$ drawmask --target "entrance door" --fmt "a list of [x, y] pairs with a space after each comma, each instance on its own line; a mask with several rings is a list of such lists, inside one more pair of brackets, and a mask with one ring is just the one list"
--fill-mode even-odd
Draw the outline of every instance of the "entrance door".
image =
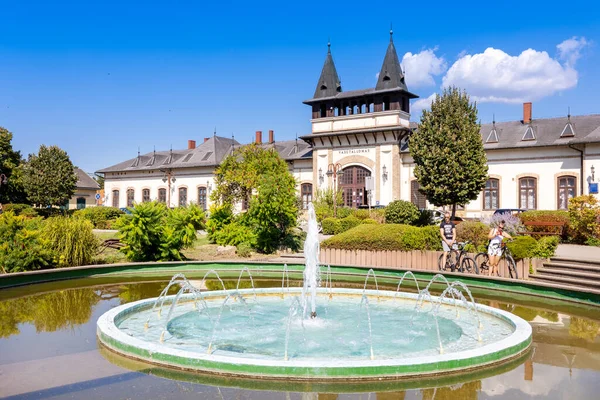
[[338, 186], [342, 192], [345, 206], [353, 208], [357, 208], [358, 206], [367, 204], [367, 194], [365, 188], [365, 177], [371, 175], [371, 172], [365, 168], [358, 166], [352, 166], [343, 169], [343, 174], [339, 180]]

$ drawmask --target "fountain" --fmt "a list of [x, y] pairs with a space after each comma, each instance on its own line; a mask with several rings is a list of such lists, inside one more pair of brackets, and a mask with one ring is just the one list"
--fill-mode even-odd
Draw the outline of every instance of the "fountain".
[[[255, 288], [251, 269], [245, 266], [240, 272], [236, 289], [227, 290], [215, 271], [208, 271], [201, 283], [213, 274], [219, 279], [222, 289], [208, 292], [199, 290], [180, 274], [175, 276], [158, 298], [143, 300], [114, 308], [100, 317], [97, 324], [97, 335], [101, 343], [109, 349], [126, 356], [169, 367], [220, 374], [280, 379], [319, 380], [395, 379], [471, 370], [513, 360], [528, 350], [531, 342], [531, 327], [527, 322], [507, 312], [475, 303], [468, 288], [459, 281], [449, 282], [443, 275], [435, 275], [424, 289], [420, 289], [416, 278], [410, 271], [402, 274], [395, 291], [380, 290], [374, 270], [368, 270], [363, 289], [332, 288], [330, 267], [325, 272], [324, 286], [320, 278], [318, 228], [313, 208], [310, 204], [307, 238], [304, 247], [306, 261], [301, 288], [289, 287], [289, 269], [284, 266], [281, 288]], [[401, 292], [402, 281], [411, 275], [418, 293]], [[439, 297], [433, 296], [429, 289], [434, 282], [445, 286]], [[242, 275], [247, 275], [252, 285], [251, 289], [239, 289]], [[167, 296], [168, 288], [174, 286], [180, 288], [176, 295]], [[375, 290], [366, 287], [371, 280], [375, 285]]]

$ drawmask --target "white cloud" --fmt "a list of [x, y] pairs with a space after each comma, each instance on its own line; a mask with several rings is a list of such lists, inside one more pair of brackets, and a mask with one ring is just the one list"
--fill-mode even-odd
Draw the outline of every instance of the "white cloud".
[[402, 59], [402, 64], [406, 73], [406, 81], [410, 87], [417, 86], [431, 86], [435, 85], [434, 76], [439, 75], [446, 71], [447, 67], [446, 60], [442, 57], [438, 57], [434, 54], [437, 48], [427, 49], [415, 54], [409, 52], [404, 55]]
[[568, 39], [557, 45], [557, 48], [559, 52], [559, 57], [566, 62], [566, 64], [570, 66], [574, 66], [574, 65], [581, 55], [581, 50], [585, 47], [590, 44], [584, 37], [578, 38], [575, 36], [570, 39]]
[[436, 98], [436, 93], [432, 93], [429, 97], [425, 98], [421, 98], [417, 100], [411, 104], [411, 114], [414, 115], [419, 114], [421, 110], [425, 109], [429, 109], [431, 106], [432, 101]]
[[563, 42], [557, 46], [560, 58], [564, 64], [549, 56], [547, 52], [530, 49], [524, 51], [517, 56], [512, 56], [499, 49], [489, 48], [482, 53], [472, 55], [466, 54], [459, 58], [449, 69], [443, 79], [443, 87], [454, 85], [466, 90], [474, 101], [486, 102], [520, 103], [526, 101], [536, 100], [576, 86], [578, 81], [578, 74], [574, 67], [581, 51], [588, 43], [584, 38], [578, 39], [574, 37]]

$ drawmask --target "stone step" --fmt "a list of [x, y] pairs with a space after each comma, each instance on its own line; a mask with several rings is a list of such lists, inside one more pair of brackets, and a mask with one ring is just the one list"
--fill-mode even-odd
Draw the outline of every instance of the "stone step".
[[586, 280], [595, 280], [600, 282], [600, 271], [596, 272], [582, 272], [578, 270], [559, 268], [554, 267], [549, 268], [545, 266], [537, 269], [536, 274], [541, 273], [551, 275], [563, 276], [576, 278], [580, 278]]
[[546, 280], [542, 278], [537, 280], [535, 275], [530, 275], [530, 280], [535, 283], [543, 284], [544, 286], [553, 288], [558, 289], [564, 289], [568, 290], [581, 291], [598, 295], [600, 295], [600, 288], [598, 289], [589, 287], [585, 287], [576, 285], [557, 282], [550, 280]]
[[279, 255], [280, 258], [299, 258], [303, 259], [305, 258], [304, 253], [284, 253]]
[[600, 274], [600, 265], [578, 263], [570, 261], [569, 262], [565, 261], [556, 261], [552, 260], [552, 261], [543, 263], [544, 267], [549, 269], [576, 270], [583, 272], [596, 273]]
[[600, 267], [600, 260], [596, 259], [582, 259], [578, 258], [576, 259], [565, 257], [551, 257], [550, 260], [551, 263], [563, 263], [571, 265], [578, 265], [593, 266]]
[[537, 273], [534, 275], [530, 275], [530, 279], [535, 280], [550, 281], [567, 285], [574, 286], [582, 288], [596, 288], [600, 289], [600, 280], [584, 280], [577, 278], [568, 278], [568, 277], [552, 275], [552, 274]]

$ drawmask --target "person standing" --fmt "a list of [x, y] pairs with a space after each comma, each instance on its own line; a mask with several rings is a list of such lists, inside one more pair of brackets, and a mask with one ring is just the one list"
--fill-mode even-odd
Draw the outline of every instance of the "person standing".
[[499, 276], [498, 265], [503, 252], [501, 245], [504, 237], [511, 239], [512, 237], [506, 232], [504, 230], [505, 221], [501, 220], [497, 227], [491, 229], [488, 235], [488, 239], [491, 239], [488, 247], [489, 265], [489, 276]]
[[447, 257], [449, 252], [451, 251], [452, 247], [456, 240], [456, 227], [454, 223], [450, 220], [451, 214], [446, 210], [444, 219], [440, 225], [440, 234], [442, 238], [442, 245], [444, 253], [442, 259], [442, 266], [445, 268]]

